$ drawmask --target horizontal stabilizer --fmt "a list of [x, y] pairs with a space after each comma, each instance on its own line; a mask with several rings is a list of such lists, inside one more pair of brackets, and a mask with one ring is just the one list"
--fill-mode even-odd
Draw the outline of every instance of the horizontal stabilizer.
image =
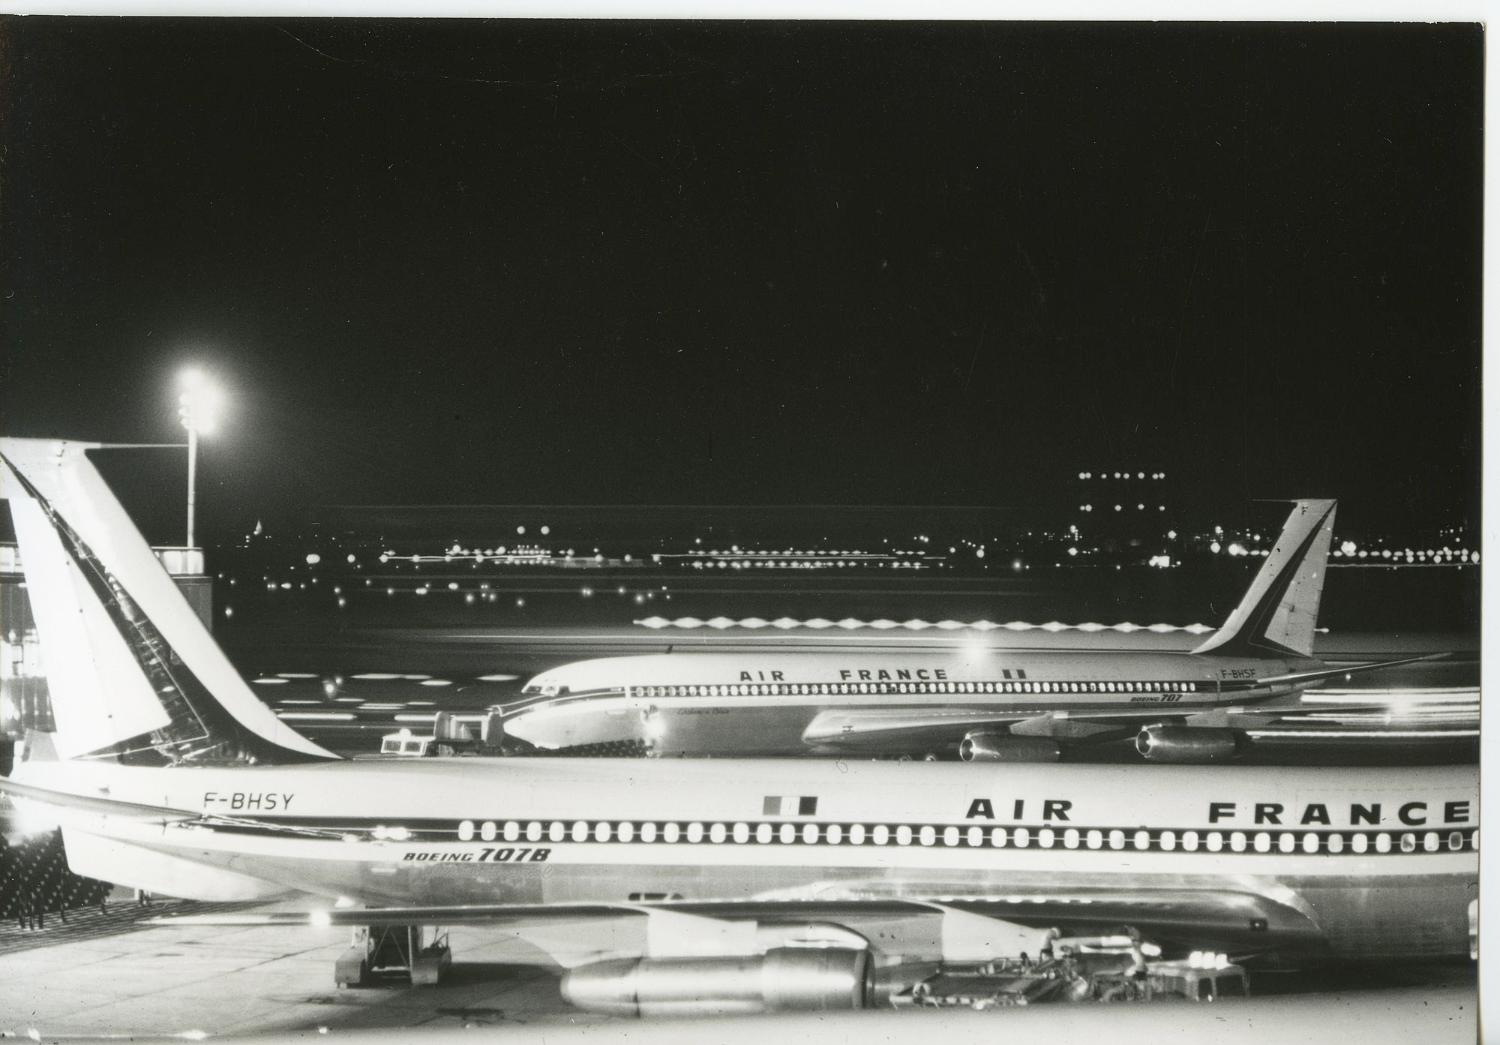
[[0, 793], [20, 800], [37, 802], [58, 808], [71, 809], [112, 816], [151, 820], [151, 821], [196, 819], [197, 813], [166, 807], [154, 806], [107, 798], [79, 795], [26, 784], [10, 778], [0, 777]]
[[1449, 657], [1447, 652], [1387, 661], [1373, 662], [1307, 671], [1289, 673], [1257, 679], [1256, 686], [1296, 684], [1349, 675], [1365, 673], [1398, 666], [1438, 660]]

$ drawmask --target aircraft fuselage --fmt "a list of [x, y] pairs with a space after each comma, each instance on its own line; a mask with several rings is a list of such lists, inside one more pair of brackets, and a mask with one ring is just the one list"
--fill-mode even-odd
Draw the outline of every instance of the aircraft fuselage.
[[[506, 709], [505, 734], [544, 749], [635, 742], [655, 755], [791, 755], [819, 749], [909, 754], [925, 751], [928, 743], [955, 748], [967, 725], [1015, 722], [1057, 713], [1130, 724], [1289, 695], [1293, 685], [1260, 685], [1257, 680], [1324, 666], [1313, 659], [1268, 660], [1150, 652], [986, 652], [770, 655], [680, 654], [598, 659], [555, 668], [530, 681], [520, 702]], [[891, 731], [845, 728], [843, 714], [855, 712], [891, 716]], [[921, 725], [903, 729], [902, 711]]]
[[1118, 904], [1138, 891], [1145, 905], [1234, 893], [1244, 917], [1218, 913], [1183, 930], [1244, 949], [1274, 938], [1279, 949], [1334, 956], [1454, 955], [1468, 952], [1467, 905], [1477, 894], [1477, 793], [1474, 767], [1394, 768], [1377, 775], [1347, 770], [1111, 766], [987, 767], [847, 761], [649, 762], [466, 758], [368, 761], [298, 767], [155, 769], [72, 763], [25, 764], [17, 775], [21, 782], [73, 794], [180, 810], [181, 819], [62, 811], [70, 862], [79, 873], [201, 899], [243, 898], [287, 889], [378, 905], [583, 903], [620, 904], [654, 897], [694, 902], [780, 900], [802, 903], [950, 898], [1002, 908], [1004, 918], [1024, 918], [1027, 902], [1062, 896], [1087, 918], [1092, 890]]

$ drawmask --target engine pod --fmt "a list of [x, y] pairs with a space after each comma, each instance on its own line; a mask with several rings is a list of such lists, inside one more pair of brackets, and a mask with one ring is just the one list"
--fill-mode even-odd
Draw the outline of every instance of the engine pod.
[[1177, 763], [1198, 764], [1229, 760], [1239, 752], [1242, 742], [1240, 733], [1228, 729], [1154, 725], [1144, 727], [1138, 732], [1135, 743], [1138, 754], [1150, 761]]
[[570, 970], [561, 978], [560, 991], [568, 1003], [587, 1011], [617, 1015], [682, 1015], [751, 1014], [764, 1012], [848, 1010], [866, 1008], [872, 992], [873, 971], [867, 951], [842, 948], [776, 948], [759, 955], [717, 958], [627, 959], [595, 963]]
[[1025, 763], [1048, 762], [1057, 762], [1060, 756], [1060, 747], [1055, 741], [1042, 737], [1028, 737], [994, 732], [976, 731], [966, 735], [958, 748], [962, 761], [971, 762]]

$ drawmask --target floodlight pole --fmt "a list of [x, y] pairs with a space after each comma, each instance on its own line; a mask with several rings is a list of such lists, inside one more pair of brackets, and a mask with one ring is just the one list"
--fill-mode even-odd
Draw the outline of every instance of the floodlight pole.
[[188, 438], [187, 448], [188, 462], [187, 498], [187, 519], [186, 546], [190, 548], [194, 547], [195, 527], [194, 523], [195, 507], [195, 484], [197, 457], [197, 430], [190, 422], [187, 426]]

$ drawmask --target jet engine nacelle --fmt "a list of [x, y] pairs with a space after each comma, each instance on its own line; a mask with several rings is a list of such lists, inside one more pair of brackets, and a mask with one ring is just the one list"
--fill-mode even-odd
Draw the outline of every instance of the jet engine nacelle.
[[959, 748], [961, 760], [968, 762], [990, 762], [1013, 763], [1056, 762], [1060, 756], [1060, 746], [1054, 741], [1046, 738], [1018, 736], [1006, 733], [976, 731], [969, 733], [962, 741]]
[[570, 969], [561, 979], [561, 994], [570, 1004], [587, 1011], [627, 1016], [742, 1014], [782, 1011], [860, 1010], [869, 1004], [873, 988], [873, 972], [868, 951], [842, 948], [776, 948], [759, 955], [716, 958], [627, 959], [601, 962]]
[[1137, 735], [1135, 745], [1140, 755], [1150, 761], [1173, 763], [1200, 764], [1232, 759], [1240, 749], [1242, 741], [1239, 732], [1227, 729], [1180, 726], [1149, 725], [1142, 728]]

